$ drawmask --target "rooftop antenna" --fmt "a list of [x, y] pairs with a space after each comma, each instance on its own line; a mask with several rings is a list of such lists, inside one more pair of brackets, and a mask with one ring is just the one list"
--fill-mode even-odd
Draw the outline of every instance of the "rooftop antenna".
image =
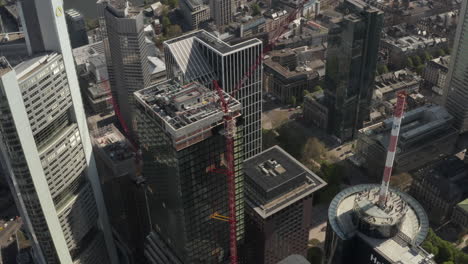
[[381, 187], [380, 188], [379, 196], [379, 200], [378, 204], [380, 208], [385, 208], [388, 195], [388, 191], [390, 180], [392, 173], [393, 167], [396, 151], [401, 124], [402, 119], [404, 111], [406, 96], [406, 91], [402, 91], [397, 94], [397, 101], [394, 112], [393, 122], [387, 154]]

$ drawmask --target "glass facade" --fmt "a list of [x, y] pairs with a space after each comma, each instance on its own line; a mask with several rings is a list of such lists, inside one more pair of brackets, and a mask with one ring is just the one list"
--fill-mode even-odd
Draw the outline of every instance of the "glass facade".
[[373, 92], [373, 84], [376, 67], [380, 37], [383, 21], [383, 14], [380, 10], [373, 8], [365, 8], [361, 6], [362, 2], [349, 0], [343, 3], [341, 7], [346, 14], [341, 22], [329, 31], [325, 83], [325, 103], [329, 110], [329, 116], [328, 131], [342, 140], [349, 140], [357, 137], [357, 130], [362, 128], [364, 121], [369, 118], [371, 101]]
[[448, 88], [445, 95], [449, 94], [445, 105], [448, 111], [454, 116], [456, 121], [455, 124], [462, 134], [463, 133], [468, 131], [468, 48], [467, 50], [468, 42], [468, 12], [467, 1], [462, 1], [462, 7], [460, 13], [460, 18], [454, 42], [454, 48], [451, 57], [451, 64], [449, 69], [448, 80], [447, 82]]
[[[143, 173], [147, 181], [147, 196], [152, 228], [184, 263], [223, 263], [229, 259], [229, 229], [228, 222], [212, 219], [210, 215], [217, 213], [224, 216], [228, 216], [227, 175], [220, 173], [215, 173], [210, 170], [224, 168], [224, 156], [226, 147], [222, 124], [213, 127], [210, 136], [199, 142], [188, 146], [177, 151], [173, 145], [173, 139], [163, 129], [160, 123], [142, 108], [138, 108], [136, 115], [139, 138], [143, 154]], [[238, 129], [234, 144], [235, 158], [235, 169], [237, 225], [237, 234], [239, 242], [244, 239], [244, 233], [243, 176], [241, 172], [241, 166], [243, 158], [243, 130], [240, 120], [238, 120]]]

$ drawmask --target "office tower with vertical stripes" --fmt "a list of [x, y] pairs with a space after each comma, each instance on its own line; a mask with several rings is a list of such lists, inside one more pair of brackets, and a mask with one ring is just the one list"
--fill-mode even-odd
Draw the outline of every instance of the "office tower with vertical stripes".
[[7, 174], [10, 186], [24, 223], [33, 244], [33, 252], [36, 263], [61, 264], [84, 263], [89, 264], [118, 263], [116, 252], [109, 225], [93, 155], [67, 30], [62, 1], [42, 0], [21, 0], [18, 5], [25, 32], [29, 55], [24, 61], [14, 67], [10, 65], [6, 58], [2, 57], [0, 63], [0, 161]]
[[460, 134], [468, 131], [468, 47], [468, 5], [467, 1], [462, 1], [462, 5], [460, 13], [460, 18], [455, 37], [453, 51], [451, 57], [450, 67], [447, 78], [447, 86], [444, 93], [445, 99], [445, 106], [451, 115], [452, 114], [455, 118], [455, 127], [460, 130]]
[[262, 54], [262, 42], [256, 38], [231, 46], [205, 31], [198, 31], [164, 42], [164, 49], [168, 79], [175, 78], [186, 84], [196, 80], [208, 87], [212, 87], [212, 81], [217, 80], [221, 88], [228, 93], [232, 93], [234, 97], [242, 103], [242, 117], [244, 121], [244, 155], [246, 159], [261, 152], [262, 145], [261, 138], [262, 86], [262, 67], [257, 67], [251, 74], [247, 75]]

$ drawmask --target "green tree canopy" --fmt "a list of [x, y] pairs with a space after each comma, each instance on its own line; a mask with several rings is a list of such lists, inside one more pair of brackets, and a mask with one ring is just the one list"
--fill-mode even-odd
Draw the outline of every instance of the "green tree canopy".
[[290, 101], [290, 103], [294, 106], [296, 106], [297, 102], [297, 100], [295, 96], [291, 96]]
[[414, 67], [414, 63], [411, 57], [408, 57], [407, 60], [406, 64], [408, 64], [406, 66], [410, 68], [413, 68]]
[[423, 64], [419, 65], [416, 67], [416, 72], [420, 75], [422, 75], [423, 71], [424, 73], [425, 65]]
[[177, 0], [168, 0], [168, 3], [169, 5], [172, 9], [177, 7], [178, 6], [178, 2], [180, 1]]
[[167, 37], [172, 38], [179, 36], [182, 34], [182, 30], [180, 26], [178, 25], [169, 25], [166, 32], [167, 36]]
[[304, 97], [308, 95], [310, 92], [307, 90], [303, 90], [303, 95]]
[[323, 89], [320, 85], [316, 85], [313, 90], [315, 92], [324, 90]]
[[426, 62], [432, 60], [433, 58], [431, 54], [427, 51], [425, 51], [424, 54], [424, 58]]
[[306, 142], [303, 149], [302, 156], [303, 160], [313, 159], [318, 162], [323, 154], [325, 153], [326, 149], [325, 145], [318, 139], [318, 138], [314, 137], [313, 138], [309, 138]]
[[384, 74], [389, 72], [388, 67], [385, 65], [379, 65], [378, 68], [378, 73], [380, 74]]
[[436, 53], [438, 57], [445, 56], [446, 54], [444, 50], [442, 49], [437, 50], [437, 53]]
[[252, 10], [252, 15], [255, 16], [260, 15], [261, 11], [260, 13], [260, 8], [258, 4], [256, 3], [255, 3], [251, 6]]
[[166, 16], [163, 16], [162, 19], [161, 23], [163, 27], [163, 28], [166, 32], [167, 27], [170, 25], [171, 25], [170, 19]]
[[322, 261], [323, 253], [321, 249], [322, 248], [316, 247], [311, 247], [313, 248], [309, 248], [307, 252], [307, 260], [311, 263], [321, 263]]
[[422, 60], [421, 59], [418, 55], [414, 55], [412, 58], [415, 68], [416, 67], [422, 64]]

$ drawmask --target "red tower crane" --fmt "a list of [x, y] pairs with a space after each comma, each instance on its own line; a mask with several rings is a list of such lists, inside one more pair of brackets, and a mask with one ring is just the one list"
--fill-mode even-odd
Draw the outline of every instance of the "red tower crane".
[[[219, 102], [224, 113], [224, 123], [226, 143], [225, 155], [226, 165], [226, 170], [218, 171], [227, 174], [229, 216], [227, 217], [214, 213], [211, 218], [222, 221], [229, 221], [230, 255], [231, 264], [238, 264], [237, 243], [237, 230], [236, 207], [234, 155], [234, 139], [236, 131], [237, 130], [235, 120], [232, 116], [229, 107], [228, 108], [229, 103], [225, 97], [222, 89], [216, 80], [213, 80], [213, 85], [219, 96]], [[288, 16], [273, 33], [272, 37], [264, 48], [261, 53], [236, 86], [230, 95], [234, 98], [236, 93], [240, 90], [243, 85], [263, 62], [266, 53], [270, 51], [279, 38], [283, 35], [292, 21], [297, 18], [297, 14], [301, 11], [304, 5], [308, 1], [303, 1], [300, 6], [291, 13]]]

